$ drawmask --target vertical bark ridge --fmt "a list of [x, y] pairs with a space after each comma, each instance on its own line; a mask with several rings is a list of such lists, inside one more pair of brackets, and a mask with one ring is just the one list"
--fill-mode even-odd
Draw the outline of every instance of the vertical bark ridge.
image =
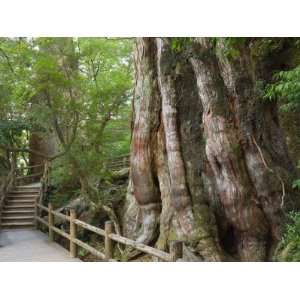
[[194, 56], [191, 60], [197, 80], [199, 90], [199, 94], [204, 109], [203, 118], [206, 140], [206, 155], [213, 171], [220, 197], [227, 217], [235, 230], [236, 237], [239, 241], [237, 246], [241, 259], [246, 260], [264, 260], [266, 256], [266, 245], [265, 241], [268, 230], [264, 214], [258, 205], [258, 200], [247, 171], [244, 155], [239, 142], [239, 138], [232, 111], [230, 109], [229, 100], [226, 87], [220, 73], [218, 62], [208, 41], [204, 39], [199, 41], [198, 46], [200, 46], [199, 50], [205, 58], [205, 64], [203, 58]]
[[[196, 161], [194, 167], [186, 166], [183, 156], [180, 137], [180, 127], [188, 124], [179, 122], [178, 109], [179, 102], [178, 91], [176, 87], [176, 79], [177, 75], [175, 70], [180, 64], [171, 48], [170, 39], [165, 39], [157, 38], [158, 63], [158, 72], [159, 84], [162, 100], [162, 117], [165, 135], [166, 158], [169, 176], [170, 192], [170, 196], [171, 206], [175, 209], [176, 219], [172, 222], [179, 223], [172, 226], [177, 227], [185, 235], [187, 240], [198, 250], [203, 259], [216, 260], [221, 260], [221, 252], [218, 246], [217, 231], [210, 228], [215, 228], [215, 221], [207, 204], [204, 200], [204, 190], [198, 191], [198, 195], [195, 193], [194, 204], [190, 194], [186, 171], [187, 169], [191, 172], [189, 177], [190, 185], [194, 193], [197, 179], [201, 182], [201, 171], [196, 174], [191, 170], [197, 168], [197, 165], [203, 167], [200, 160], [205, 161], [201, 157]], [[191, 89], [187, 98], [183, 99], [185, 105], [194, 105], [195, 97]], [[198, 151], [203, 147], [200, 141]], [[182, 83], [188, 79], [180, 78]], [[199, 122], [199, 120], [188, 120], [191, 122]], [[187, 136], [191, 137], [191, 131], [189, 131]], [[198, 216], [195, 220], [195, 212]]]
[[165, 132], [166, 147], [168, 166], [170, 177], [170, 188], [172, 204], [179, 215], [179, 221], [183, 230], [186, 235], [191, 234], [194, 228], [194, 220], [190, 205], [191, 203], [190, 196], [187, 188], [185, 172], [185, 168], [181, 154], [180, 143], [178, 134], [177, 121], [176, 98], [176, 92], [174, 84], [174, 78], [172, 78], [172, 55], [170, 52], [170, 47], [165, 40], [157, 37], [158, 63], [158, 72], [159, 84], [162, 100], [162, 116]]
[[155, 177], [153, 161], [153, 154], [151, 146], [153, 128], [156, 124], [160, 100], [157, 94], [157, 84], [155, 70], [155, 58], [153, 55], [155, 45], [150, 38], [141, 38], [137, 40], [136, 63], [136, 68], [137, 84], [135, 92], [135, 118], [133, 131], [133, 135], [131, 167], [131, 176], [133, 184], [133, 192], [136, 200], [141, 208], [143, 216], [142, 228], [137, 241], [146, 243], [152, 240], [158, 224], [160, 207], [160, 194]]
[[291, 195], [294, 193], [286, 191], [290, 185], [289, 180], [289, 174], [295, 173], [294, 168], [289, 156], [284, 136], [279, 124], [277, 109], [275, 106], [262, 100], [258, 89], [256, 86], [258, 82], [263, 80], [261, 73], [266, 74], [268, 73], [260, 67], [260, 73], [255, 69], [255, 65], [251, 59], [250, 47], [240, 47], [238, 56], [231, 58], [225, 56], [221, 57], [221, 73], [224, 79], [227, 78], [227, 87], [230, 98], [235, 99], [235, 106], [238, 122], [239, 134], [245, 157], [248, 172], [256, 192], [259, 204], [262, 208], [268, 223], [270, 233], [269, 242], [271, 250], [272, 250], [281, 237], [281, 226], [283, 222], [285, 206], [288, 206], [292, 202]]

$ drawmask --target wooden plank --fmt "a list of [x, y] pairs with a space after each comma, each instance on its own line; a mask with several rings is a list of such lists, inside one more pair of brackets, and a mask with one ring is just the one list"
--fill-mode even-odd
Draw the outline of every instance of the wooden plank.
[[55, 232], [59, 234], [69, 240], [70, 240], [70, 235], [62, 230], [54, 226], [52, 226], [51, 229]]
[[70, 217], [66, 215], [56, 211], [52, 211], [52, 213], [53, 215], [62, 219], [66, 221], [70, 221]]
[[49, 227], [49, 226], [48, 222], [41, 218], [40, 217], [36, 217], [36, 220], [48, 227]]
[[76, 238], [76, 233], [77, 235], [76, 229], [77, 225], [74, 222], [74, 221], [76, 218], [76, 213], [75, 209], [71, 209], [70, 212], [70, 253], [71, 257], [76, 257], [77, 255], [77, 246], [74, 242], [74, 241]]
[[51, 202], [50, 204], [49, 202], [48, 207], [48, 221], [49, 227], [48, 225], [49, 233], [49, 241], [52, 242], [54, 241], [54, 234], [53, 232], [54, 218], [52, 213], [53, 209]]
[[79, 246], [83, 248], [92, 254], [99, 258], [103, 260], [105, 260], [105, 254], [99, 251], [85, 243], [77, 239], [74, 239], [73, 242]]
[[34, 215], [35, 229], [38, 230], [38, 225], [37, 218], [39, 215], [39, 209], [37, 205], [37, 202], [35, 202], [34, 211]]
[[105, 232], [104, 230], [99, 228], [92, 225], [90, 225], [80, 220], [76, 219], [75, 221], [74, 219], [74, 223], [82, 227], [83, 228], [84, 228], [91, 231], [104, 237], [105, 237]]
[[38, 207], [43, 210], [47, 212], [49, 212], [49, 210], [46, 206], [40, 205], [42, 204], [37, 203], [37, 207]]
[[106, 221], [105, 224], [105, 257], [107, 261], [113, 257], [113, 241], [109, 238], [109, 234], [113, 233], [113, 222], [109, 221]]
[[43, 164], [37, 164], [39, 165], [35, 165], [23, 167], [18, 168], [17, 170], [21, 170], [30, 169], [43, 166]]
[[42, 173], [44, 172], [39, 172], [41, 173], [38, 173], [30, 175], [18, 177], [16, 177], [17, 180], [29, 178], [36, 177], [44, 174]]
[[171, 260], [174, 262], [182, 258], [183, 252], [183, 243], [180, 241], [171, 241], [170, 244], [170, 252]]
[[113, 233], [109, 235], [110, 238], [115, 241], [132, 247], [143, 252], [159, 258], [165, 261], [172, 261], [172, 256], [171, 258], [170, 254], [160, 250], [137, 242], [127, 238], [119, 236], [120, 235], [114, 234]]

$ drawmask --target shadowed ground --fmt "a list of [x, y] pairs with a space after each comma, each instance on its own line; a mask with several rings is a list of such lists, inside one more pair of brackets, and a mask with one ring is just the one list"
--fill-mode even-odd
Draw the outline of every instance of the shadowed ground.
[[76, 258], [71, 258], [68, 251], [62, 247], [55, 243], [48, 242], [48, 238], [46, 235], [39, 231], [31, 229], [17, 229], [13, 230], [2, 230], [0, 233], [0, 262], [79, 262], [80, 260]]

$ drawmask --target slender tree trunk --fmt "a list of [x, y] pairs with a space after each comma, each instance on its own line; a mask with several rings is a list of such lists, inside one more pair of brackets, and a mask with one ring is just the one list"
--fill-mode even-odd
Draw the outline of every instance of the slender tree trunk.
[[185, 241], [185, 251], [186, 259], [221, 260], [229, 258], [229, 254], [240, 260], [251, 261], [268, 259], [281, 236], [281, 230], [286, 210], [295, 206], [296, 201], [290, 187], [291, 175], [296, 172], [289, 158], [284, 136], [279, 125], [276, 104], [264, 102], [256, 87], [257, 81], [262, 80], [267, 72], [263, 63], [254, 65], [248, 43], [239, 47], [239, 55], [231, 57], [224, 54], [224, 40], [220, 39], [216, 44], [209, 38], [194, 39], [188, 47], [187, 56], [178, 54], [172, 48], [172, 38], [141, 38], [137, 40], [136, 63], [136, 85], [134, 107], [134, 123], [131, 156], [131, 175], [124, 221], [124, 231], [127, 235], [136, 237], [138, 241], [150, 243], [155, 241], [160, 248], [167, 249], [169, 240], [180, 239]]

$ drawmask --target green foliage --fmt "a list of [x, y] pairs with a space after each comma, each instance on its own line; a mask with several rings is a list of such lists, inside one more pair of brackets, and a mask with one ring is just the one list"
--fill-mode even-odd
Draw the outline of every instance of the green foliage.
[[191, 45], [193, 38], [189, 37], [182, 37], [180, 38], [172, 38], [171, 43], [171, 47], [174, 52], [177, 53], [181, 52], [186, 49]]
[[288, 221], [284, 229], [284, 233], [281, 241], [278, 247], [276, 255], [276, 259], [282, 261], [300, 261], [300, 213], [298, 212], [293, 212], [288, 215]]
[[82, 248], [81, 247], [78, 251], [78, 256], [82, 258], [83, 257], [85, 257], [89, 252], [86, 250]]
[[282, 102], [281, 106], [282, 110], [287, 111], [296, 109], [300, 107], [300, 65], [295, 68], [291, 70], [287, 71], [280, 71], [274, 75], [274, 83], [267, 86], [265, 94], [265, 99], [272, 100], [278, 100]]
[[[292, 188], [299, 190], [300, 190], [300, 179], [298, 179], [294, 181], [292, 185]], [[300, 168], [300, 160], [298, 163], [298, 168]]]
[[300, 179], [298, 179], [294, 181], [292, 185], [293, 188], [296, 189], [300, 190]]
[[[271, 101], [279, 101], [281, 110], [286, 113], [290, 111], [298, 111], [300, 108], [300, 65], [291, 70], [287, 71], [280, 71], [273, 75], [274, 83], [268, 85], [265, 90], [264, 99]], [[300, 189], [300, 179], [294, 181], [292, 187], [295, 189]]]
[[234, 58], [238, 57], [240, 53], [239, 48], [241, 46], [245, 44], [247, 39], [248, 38], [242, 37], [226, 37], [228, 38], [223, 38], [223, 47], [224, 55], [230, 58]]
[[[243, 37], [225, 37], [227, 38], [221, 37], [212, 37], [210, 39], [213, 46], [213, 47], [217, 48], [217, 54], [226, 56], [228, 58], [232, 59], [237, 58], [240, 54], [239, 48], [244, 45], [247, 41], [247, 38]], [[216, 47], [218, 43], [222, 45], [222, 47]]]
[[[109, 176], [102, 163], [107, 158], [129, 153], [131, 103], [133, 82], [132, 53], [133, 44], [131, 40], [121, 39], [91, 38], [0, 38], [0, 144], [18, 148], [28, 148], [30, 135], [33, 132], [45, 137], [54, 134], [58, 143], [56, 149], [60, 152], [67, 149], [67, 154], [57, 160], [53, 173], [52, 181], [55, 186], [72, 186], [76, 190], [78, 186], [78, 167], [82, 175], [86, 174], [89, 181], [96, 184], [98, 180]], [[59, 201], [64, 202], [64, 194]], [[19, 159], [24, 159], [22, 154]]]
[[19, 120], [18, 119], [16, 120], [0, 120], [0, 143], [9, 146], [13, 143], [14, 139], [20, 138], [21, 137], [24, 130], [28, 130], [31, 128], [30, 124], [26, 123], [23, 119]]
[[278, 38], [254, 38], [252, 41], [250, 49], [253, 60], [255, 61], [268, 58], [272, 59], [272, 54], [275, 53], [282, 48], [283, 44], [286, 39]]

